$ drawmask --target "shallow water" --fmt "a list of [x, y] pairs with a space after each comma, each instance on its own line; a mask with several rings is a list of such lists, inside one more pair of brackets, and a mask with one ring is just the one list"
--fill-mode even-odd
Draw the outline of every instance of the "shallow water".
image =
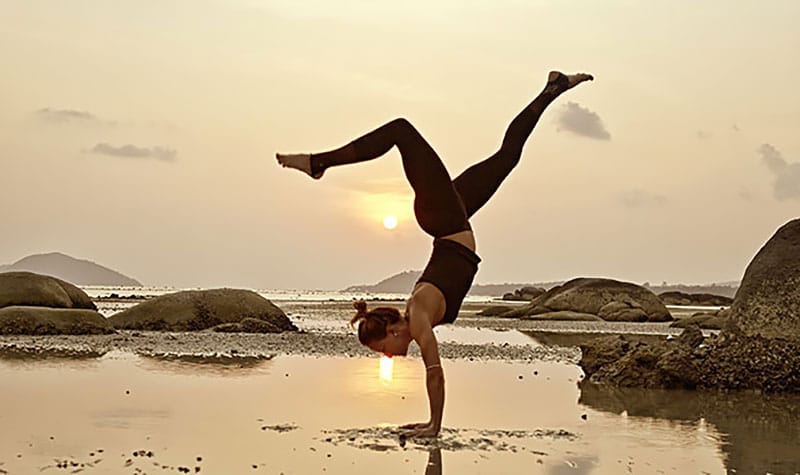
[[577, 366], [564, 363], [444, 360], [448, 393], [442, 437], [436, 441], [400, 440], [393, 427], [428, 417], [421, 360], [395, 357], [390, 379], [377, 358], [282, 356], [267, 361], [231, 362], [163, 360], [114, 351], [99, 358], [74, 359], [54, 358], [0, 360], [0, 473], [23, 474], [39, 472], [128, 473], [193, 473], [429, 473], [544, 474], [617, 473], [725, 473], [727, 468], [742, 473], [796, 473], [800, 464], [798, 446], [798, 397], [767, 397], [750, 393], [733, 395], [654, 391], [635, 392], [577, 386], [582, 373]]

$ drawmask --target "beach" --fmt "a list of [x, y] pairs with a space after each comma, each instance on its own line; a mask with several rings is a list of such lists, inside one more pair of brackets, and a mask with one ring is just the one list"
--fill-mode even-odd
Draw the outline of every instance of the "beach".
[[[800, 462], [796, 449], [799, 398], [790, 396], [611, 389], [584, 383], [576, 341], [603, 333], [635, 333], [645, 338], [665, 338], [676, 331], [663, 324], [628, 324], [604, 322], [538, 322], [479, 317], [475, 313], [492, 302], [467, 302], [456, 324], [436, 328], [448, 386], [443, 431], [438, 439], [404, 439], [397, 430], [399, 424], [426, 419], [428, 412], [422, 364], [414, 346], [408, 357], [386, 361], [363, 349], [346, 323], [352, 307], [348, 300], [304, 299], [277, 301], [301, 331], [265, 335], [188, 332], [123, 331], [112, 335], [78, 336], [0, 336], [0, 473], [300, 473], [549, 473], [797, 473]], [[100, 300], [99, 309], [108, 314], [121, 304]], [[370, 304], [402, 306], [403, 301], [375, 301]]]

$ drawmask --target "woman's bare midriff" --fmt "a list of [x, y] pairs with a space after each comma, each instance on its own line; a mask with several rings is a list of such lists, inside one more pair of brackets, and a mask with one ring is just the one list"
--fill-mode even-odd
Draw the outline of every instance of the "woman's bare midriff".
[[441, 239], [448, 239], [460, 243], [474, 252], [476, 251], [476, 243], [473, 231], [471, 230], [466, 230], [460, 232], [448, 235], [441, 237]]

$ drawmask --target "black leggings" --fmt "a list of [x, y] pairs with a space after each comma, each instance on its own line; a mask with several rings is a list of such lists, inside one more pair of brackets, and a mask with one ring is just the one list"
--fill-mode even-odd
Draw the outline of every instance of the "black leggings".
[[567, 88], [564, 82], [560, 85], [551, 84], [514, 118], [507, 129], [500, 149], [488, 158], [470, 167], [453, 180], [435, 151], [414, 127], [405, 119], [395, 119], [338, 149], [311, 155], [311, 173], [316, 177], [330, 167], [365, 161], [380, 157], [396, 145], [400, 151], [404, 172], [415, 194], [414, 210], [419, 226], [432, 237], [440, 237], [470, 229], [469, 218], [488, 201], [520, 159], [524, 144], [546, 107], [562, 92]]

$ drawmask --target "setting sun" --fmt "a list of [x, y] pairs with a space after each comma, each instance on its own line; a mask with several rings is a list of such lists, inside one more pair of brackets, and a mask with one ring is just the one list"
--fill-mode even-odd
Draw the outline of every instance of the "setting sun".
[[387, 215], [383, 220], [383, 224], [386, 229], [390, 230], [396, 228], [398, 223], [397, 217], [393, 215]]

